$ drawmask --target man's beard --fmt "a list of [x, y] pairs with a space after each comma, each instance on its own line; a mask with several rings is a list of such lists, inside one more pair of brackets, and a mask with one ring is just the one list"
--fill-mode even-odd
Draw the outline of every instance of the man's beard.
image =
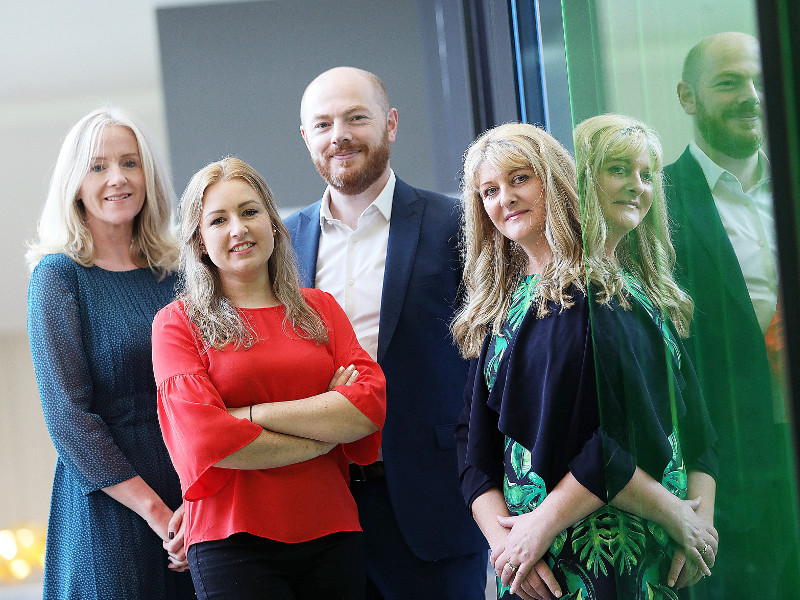
[[[314, 163], [319, 173], [328, 184], [341, 193], [349, 196], [361, 194], [369, 188], [385, 172], [390, 156], [390, 146], [387, 129], [383, 135], [381, 142], [375, 146], [341, 144], [325, 153], [321, 159], [315, 159]], [[366, 156], [366, 163], [358, 170], [348, 169], [343, 173], [334, 175], [329, 165], [334, 153], [350, 149], [359, 150]]]
[[696, 114], [697, 126], [703, 138], [711, 148], [733, 158], [741, 159], [753, 156], [759, 149], [763, 142], [763, 132], [739, 132], [734, 129], [735, 124], [726, 122], [728, 118], [742, 116], [757, 116], [761, 118], [759, 109], [751, 105], [745, 105], [732, 109], [725, 109], [720, 116], [710, 114], [698, 98], [696, 104]]

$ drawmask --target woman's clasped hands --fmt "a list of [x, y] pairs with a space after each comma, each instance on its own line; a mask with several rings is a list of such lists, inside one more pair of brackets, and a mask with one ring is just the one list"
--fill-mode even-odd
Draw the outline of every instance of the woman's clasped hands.
[[163, 542], [163, 547], [167, 551], [170, 563], [167, 567], [171, 570], [181, 572], [188, 570], [188, 561], [185, 550], [184, 541], [185, 508], [183, 502], [173, 514], [168, 524], [168, 539]]
[[519, 516], [497, 516], [498, 522], [508, 532], [503, 543], [492, 548], [490, 560], [503, 587], [510, 587], [511, 592], [527, 600], [549, 600], [554, 596], [558, 598], [562, 595], [561, 588], [549, 567], [542, 558], [552, 543], [557, 533], [552, 533], [547, 530], [545, 520], [533, 511]]
[[679, 547], [676, 550], [668, 577], [668, 585], [679, 588], [692, 585], [704, 576], [711, 576], [711, 569], [714, 565], [718, 548], [719, 540], [717, 530], [709, 523], [703, 519], [696, 513], [702, 502], [701, 497], [690, 500], [681, 500], [678, 510], [666, 531]]
[[[493, 545], [490, 561], [502, 585], [526, 600], [548, 600], [554, 596], [561, 597], [562, 591], [551, 570], [542, 558], [558, 534], [548, 527], [548, 519], [537, 510], [526, 514], [515, 516], [497, 516], [497, 520], [508, 534], [502, 541]], [[715, 528], [697, 513], [703, 499], [698, 498], [690, 500], [677, 500], [665, 528], [667, 533], [676, 543], [676, 548], [668, 578], [669, 587], [683, 587], [695, 584], [702, 576], [710, 576], [718, 549], [718, 534]]]

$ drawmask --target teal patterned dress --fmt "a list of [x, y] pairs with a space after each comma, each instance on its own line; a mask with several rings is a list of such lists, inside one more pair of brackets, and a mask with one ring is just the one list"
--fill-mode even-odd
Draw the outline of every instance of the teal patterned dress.
[[[606, 505], [558, 535], [544, 557], [561, 584], [565, 599], [597, 599], [642, 600], [677, 599], [676, 593], [665, 585], [674, 546], [660, 525]], [[533, 511], [548, 494], [544, 480], [531, 469], [531, 452], [506, 435], [504, 456], [505, 472], [503, 491], [507, 507], [513, 516]], [[524, 277], [514, 292], [507, 318], [500, 334], [491, 337], [485, 364], [484, 375], [489, 391], [493, 387], [500, 363], [507, 348], [511, 345], [522, 320], [535, 298], [538, 275]], [[624, 273], [626, 288], [633, 302], [639, 302], [661, 332], [673, 367], [679, 370], [681, 358], [680, 347], [672, 330], [644, 292], [640, 284], [629, 274]], [[662, 483], [670, 492], [685, 500], [687, 492], [687, 475], [677, 431], [677, 422], [673, 417], [673, 429], [669, 437], [673, 458], [664, 470]], [[502, 588], [498, 579], [498, 598], [512, 598], [506, 588]]]

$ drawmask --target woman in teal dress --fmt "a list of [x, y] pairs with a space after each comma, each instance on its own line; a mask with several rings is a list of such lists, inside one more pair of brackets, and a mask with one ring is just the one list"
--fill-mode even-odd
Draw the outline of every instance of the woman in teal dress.
[[[682, 555], [708, 575], [716, 548], [716, 531], [695, 512], [701, 501], [683, 499], [661, 484], [665, 473], [681, 472], [667, 430], [690, 415], [701, 434], [686, 454], [713, 459], [713, 433], [702, 419], [702, 403], [689, 394], [673, 412], [668, 398], [672, 380], [681, 391], [692, 378], [684, 360], [681, 371], [651, 375], [649, 365], [666, 347], [660, 331], [653, 326], [640, 332], [640, 315], [595, 302], [594, 286], [587, 287], [574, 163], [568, 153], [546, 133], [530, 125], [508, 124], [488, 131], [471, 146], [465, 157], [463, 188], [466, 304], [453, 323], [454, 335], [464, 355], [473, 359], [465, 395], [466, 405], [457, 433], [462, 489], [473, 515], [492, 548], [491, 560], [498, 577], [498, 597], [550, 598], [552, 594], [573, 598], [673, 598]], [[652, 388], [654, 393], [632, 408], [623, 402], [630, 389], [638, 392]], [[630, 345], [618, 343], [620, 330], [633, 339]], [[600, 317], [601, 331], [595, 331], [598, 311], [611, 316]], [[622, 403], [614, 415], [608, 413], [614, 400]], [[683, 549], [673, 563], [671, 555], [675, 547]], [[641, 431], [632, 444], [628, 432]], [[617, 394], [604, 402], [609, 389]]]
[[62, 145], [38, 228], [38, 237], [26, 256], [32, 270], [28, 298], [28, 332], [45, 421], [57, 451], [46, 546], [44, 598], [177, 600], [195, 597], [183, 548], [183, 511], [179, 481], [164, 444], [157, 419], [150, 339], [153, 315], [173, 299], [177, 253], [171, 229], [171, 213], [174, 197], [169, 177], [136, 119], [119, 109], [105, 108], [90, 112], [71, 129]]

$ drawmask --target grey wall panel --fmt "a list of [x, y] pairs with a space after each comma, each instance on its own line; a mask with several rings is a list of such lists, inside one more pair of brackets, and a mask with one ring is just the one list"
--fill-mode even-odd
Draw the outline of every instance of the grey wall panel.
[[457, 188], [457, 173], [461, 153], [474, 136], [468, 116], [470, 112], [459, 6], [458, 0], [336, 0], [278, 0], [232, 4], [161, 8], [157, 13], [170, 150], [176, 187], [180, 194], [194, 171], [225, 155], [237, 155], [257, 168], [271, 186], [283, 211], [303, 206], [319, 198], [325, 186], [311, 162], [299, 132], [299, 102], [306, 85], [323, 70], [344, 64], [370, 70], [383, 78], [393, 104], [399, 111], [399, 136], [392, 149], [392, 166], [400, 177], [417, 186], [452, 194]]

